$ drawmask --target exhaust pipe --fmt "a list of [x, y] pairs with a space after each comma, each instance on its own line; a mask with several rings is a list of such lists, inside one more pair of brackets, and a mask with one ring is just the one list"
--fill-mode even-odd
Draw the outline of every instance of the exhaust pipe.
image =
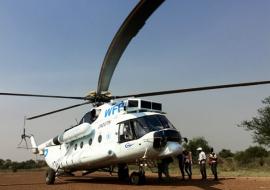
[[30, 138], [30, 140], [32, 148], [32, 153], [34, 154], [38, 154], [39, 153], [37, 145], [33, 135], [31, 135]]

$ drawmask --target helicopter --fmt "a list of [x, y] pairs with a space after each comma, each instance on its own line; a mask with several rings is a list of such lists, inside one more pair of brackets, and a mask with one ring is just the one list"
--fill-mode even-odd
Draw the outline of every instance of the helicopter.
[[[111, 172], [115, 166], [118, 170], [118, 176], [120, 180], [128, 180], [133, 184], [141, 184], [145, 182], [145, 174], [144, 167], [155, 167], [155, 161], [161, 159], [175, 156], [182, 153], [183, 148], [182, 143], [183, 139], [180, 133], [167, 118], [162, 109], [161, 103], [139, 99], [143, 97], [163, 95], [217, 89], [269, 84], [270, 81], [261, 81], [210, 86], [144, 93], [115, 96], [108, 92], [111, 79], [118, 62], [129, 43], [144, 25], [146, 21], [151, 15], [165, 0], [158, 0], [154, 1], [148, 0], [141, 0], [130, 13], [121, 26], [113, 39], [105, 56], [101, 69], [98, 82], [97, 91], [90, 92], [87, 96], [80, 97], [31, 94], [5, 93], [0, 93], [0, 95], [72, 99], [81, 100], [85, 102], [46, 113], [26, 118], [28, 120], [35, 119], [62, 111], [88, 104], [92, 104], [93, 108], [83, 116], [81, 120], [78, 124], [67, 129], [62, 133], [37, 146], [34, 136], [23, 133], [22, 139], [30, 138], [33, 153], [43, 155], [49, 167], [45, 177], [46, 184], [54, 184], [56, 176], [66, 173], [71, 173], [77, 171], [82, 171], [85, 175], [92, 172], [100, 170]], [[128, 165], [134, 164], [138, 167], [138, 171], [134, 172], [129, 175]]]

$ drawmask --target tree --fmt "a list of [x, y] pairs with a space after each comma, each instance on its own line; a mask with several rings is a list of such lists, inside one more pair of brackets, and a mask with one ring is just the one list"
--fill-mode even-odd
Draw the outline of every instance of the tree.
[[263, 158], [268, 156], [268, 154], [267, 150], [262, 147], [258, 146], [253, 146], [248, 148], [244, 151], [237, 152], [235, 155], [235, 159], [241, 164], [247, 164], [253, 162], [257, 159], [263, 159]]
[[266, 149], [262, 147], [258, 146], [252, 146], [254, 147], [250, 147], [245, 151], [247, 154], [248, 155], [251, 157], [259, 158], [263, 157], [267, 157], [268, 155], [268, 153]]
[[219, 156], [223, 157], [221, 158], [227, 158], [232, 157], [235, 155], [230, 151], [232, 150], [227, 149], [223, 149], [219, 152]]
[[6, 160], [0, 159], [0, 169], [12, 169], [15, 173], [17, 170], [18, 169], [26, 169], [41, 168], [46, 166], [46, 162], [43, 160], [41, 160], [35, 161], [31, 159], [31, 160], [24, 161], [20, 162], [12, 161], [9, 159]]
[[186, 144], [185, 143], [184, 148], [187, 150], [192, 152], [193, 160], [196, 160], [198, 157], [198, 153], [197, 148], [200, 147], [202, 148], [205, 153], [209, 153], [211, 148], [210, 147], [208, 143], [205, 139], [204, 137], [197, 137], [195, 138], [194, 138], [190, 140], [189, 140], [188, 144]]
[[261, 101], [264, 105], [265, 103], [265, 107], [258, 109], [258, 115], [257, 117], [253, 117], [252, 120], [248, 121], [247, 120], [243, 121], [240, 125], [237, 126], [242, 127], [249, 131], [253, 131], [253, 138], [254, 142], [259, 143], [257, 144], [263, 145], [267, 147], [270, 147], [270, 96]]
[[12, 165], [12, 161], [9, 159], [7, 159], [5, 160], [4, 169], [10, 169], [11, 165]]
[[2, 159], [0, 159], [0, 169], [2, 169], [4, 165], [5, 161]]

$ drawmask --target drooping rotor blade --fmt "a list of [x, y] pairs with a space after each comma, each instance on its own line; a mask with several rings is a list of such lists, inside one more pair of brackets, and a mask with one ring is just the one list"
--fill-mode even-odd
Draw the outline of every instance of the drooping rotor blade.
[[83, 102], [85, 103], [78, 104], [71, 106], [63, 108], [49, 112], [42, 114], [31, 117], [26, 118], [26, 120], [30, 120], [38, 118], [52, 114], [66, 110], [77, 107], [88, 104], [92, 103], [90, 102]]
[[0, 93], [1, 96], [21, 96], [32, 97], [36, 97], [51, 98], [55, 98], [70, 99], [85, 100], [87, 99], [84, 97], [80, 97], [68, 96], [64, 96], [48, 95], [33, 94], [29, 94], [15, 93]]
[[197, 91], [201, 91], [218, 89], [231, 88], [238, 87], [253, 86], [257, 85], [270, 84], [270, 81], [259, 81], [255, 82], [239, 83], [227, 84], [223, 85], [207, 86], [191, 88], [180, 89], [174, 90], [161, 91], [145, 93], [133, 94], [121, 96], [117, 96], [111, 97], [114, 99], [130, 97], [141, 97], [154, 96], [171, 94], [178, 93], [192, 92]]
[[163, 0], [141, 0], [131, 12], [125, 20], [117, 32], [112, 41], [110, 45], [103, 62], [100, 73], [99, 78], [97, 90], [97, 95], [100, 95], [102, 91], [108, 91], [109, 85], [114, 71], [116, 67], [121, 56], [125, 50], [131, 40], [139, 31], [143, 26], [152, 13], [165, 1]]

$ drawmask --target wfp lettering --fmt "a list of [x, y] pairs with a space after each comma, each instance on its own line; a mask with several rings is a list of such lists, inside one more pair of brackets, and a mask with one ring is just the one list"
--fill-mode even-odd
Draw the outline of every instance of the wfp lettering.
[[106, 110], [105, 111], [105, 118], [120, 112], [122, 107], [123, 109], [124, 107], [124, 102], [121, 102], [113, 106]]

